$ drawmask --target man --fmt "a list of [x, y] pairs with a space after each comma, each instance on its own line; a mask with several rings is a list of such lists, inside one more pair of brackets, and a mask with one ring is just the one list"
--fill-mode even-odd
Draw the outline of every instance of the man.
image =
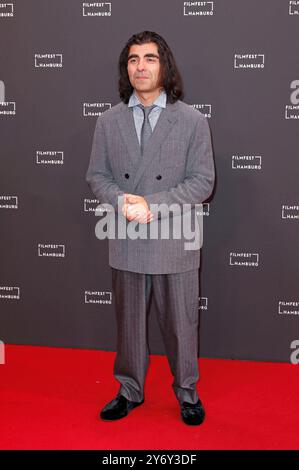
[[[183, 95], [181, 78], [171, 51], [164, 39], [155, 32], [145, 31], [131, 37], [120, 54], [119, 63], [119, 90], [121, 102], [98, 117], [94, 134], [90, 162], [86, 177], [89, 186], [101, 203], [109, 204], [112, 209], [114, 223], [121, 222], [127, 227], [131, 224], [146, 237], [109, 237], [109, 262], [112, 272], [112, 287], [116, 306], [117, 328], [117, 353], [114, 366], [114, 375], [121, 385], [117, 396], [102, 409], [100, 416], [103, 420], [115, 420], [127, 416], [130, 411], [144, 403], [144, 383], [149, 363], [149, 351], [147, 339], [147, 311], [152, 293], [158, 309], [158, 319], [174, 381], [172, 386], [180, 407], [181, 417], [186, 424], [197, 425], [203, 423], [205, 411], [196, 389], [196, 383], [199, 377], [197, 353], [198, 349], [198, 270], [200, 263], [200, 248], [186, 250], [186, 238], [176, 238], [171, 230], [168, 237], [150, 237], [149, 229], [155, 226], [160, 229], [165, 221], [177, 226], [182, 221], [184, 226], [196, 212], [196, 206], [206, 200], [212, 192], [214, 183], [214, 165], [209, 127], [206, 118], [197, 110], [180, 100]], [[169, 207], [175, 208], [170, 214]]]

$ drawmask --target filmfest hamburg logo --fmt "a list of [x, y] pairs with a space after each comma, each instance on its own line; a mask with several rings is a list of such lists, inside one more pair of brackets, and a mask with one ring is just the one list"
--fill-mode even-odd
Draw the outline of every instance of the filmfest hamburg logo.
[[263, 69], [265, 66], [265, 54], [255, 53], [246, 53], [242, 54], [238, 53], [234, 53], [234, 68], [237, 69]]
[[210, 203], [202, 203], [200, 206], [200, 207], [196, 213], [197, 215], [204, 216], [209, 216], [210, 214]]
[[18, 209], [18, 197], [16, 196], [15, 196], [4, 195], [0, 196], [0, 209]]
[[16, 103], [12, 101], [8, 102], [5, 101], [5, 84], [1, 79], [0, 81], [0, 115], [15, 115], [16, 113]]
[[249, 155], [233, 155], [232, 158], [232, 169], [236, 170], [261, 170], [262, 166], [262, 158], [261, 156]]
[[63, 55], [60, 53], [45, 53], [43, 54], [39, 53], [35, 53], [34, 56], [34, 64], [35, 68], [62, 68], [63, 66]]
[[278, 304], [278, 313], [281, 315], [299, 315], [299, 301], [279, 301]]
[[98, 291], [85, 291], [85, 303], [102, 304], [112, 304], [112, 292], [110, 291], [102, 291], [104, 292]]
[[212, 108], [211, 104], [192, 104], [194, 105], [189, 105], [191, 106], [198, 110], [207, 118], [211, 118], [212, 116]]
[[94, 213], [97, 212], [102, 214], [106, 213], [110, 211], [110, 209], [106, 207], [101, 207], [98, 199], [95, 199], [85, 198], [83, 204], [83, 208], [84, 212], [90, 212]]
[[208, 310], [208, 298], [206, 297], [199, 297], [199, 310], [206, 310], [204, 311]]
[[232, 252], [230, 253], [229, 264], [232, 266], [254, 267], [258, 267], [259, 265], [259, 254], [257, 253], [243, 252]]
[[63, 244], [48, 244], [38, 243], [38, 256], [45, 257], [51, 257], [60, 258], [65, 257], [65, 245]]
[[85, 117], [92, 116], [99, 116], [109, 109], [111, 108], [111, 103], [100, 103], [102, 102], [86, 103], [87, 102], [83, 103], [83, 116]]
[[14, 4], [12, 3], [0, 3], [0, 18], [7, 17], [13, 17], [14, 15]]
[[20, 288], [15, 286], [0, 286], [0, 299], [19, 300], [20, 298]]
[[294, 205], [288, 205], [284, 204], [283, 206], [282, 204], [282, 219], [299, 219], [299, 206], [298, 204]]
[[83, 2], [82, 7], [82, 15], [85, 17], [92, 17], [99, 16], [97, 17], [107, 16], [111, 16], [112, 14], [112, 6], [111, 2]]
[[83, 205], [83, 211], [86, 212], [95, 212], [97, 207], [99, 203], [99, 200], [97, 199], [84, 198]]
[[214, 1], [184, 1], [183, 4], [183, 12], [184, 16], [212, 16], [214, 13]]
[[287, 104], [285, 107], [285, 119], [299, 119], [299, 80], [293, 80], [290, 84], [291, 93], [290, 94], [290, 103], [292, 104]]
[[299, 0], [289, 0], [289, 15], [299, 15]]
[[62, 151], [36, 151], [36, 163], [39, 164], [60, 165], [64, 163], [64, 152]]

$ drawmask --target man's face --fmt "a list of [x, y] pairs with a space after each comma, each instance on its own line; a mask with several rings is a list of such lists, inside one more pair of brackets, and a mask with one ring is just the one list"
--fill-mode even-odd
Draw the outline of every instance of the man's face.
[[129, 51], [127, 68], [129, 77], [131, 84], [137, 91], [144, 92], [154, 92], [161, 88], [160, 81], [160, 63], [157, 45], [153, 42], [140, 45], [132, 45]]

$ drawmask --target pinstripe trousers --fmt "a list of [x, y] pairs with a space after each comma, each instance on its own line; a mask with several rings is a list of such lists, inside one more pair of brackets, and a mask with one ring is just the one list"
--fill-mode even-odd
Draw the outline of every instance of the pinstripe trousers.
[[112, 288], [115, 301], [117, 326], [117, 351], [114, 367], [114, 375], [120, 384], [119, 394], [124, 395], [127, 399], [137, 402], [143, 401], [144, 395], [144, 384], [149, 362], [148, 330], [147, 326], [149, 305], [153, 294], [156, 303], [158, 316], [158, 322], [164, 343], [170, 369], [174, 379], [172, 386], [175, 395], [179, 402], [197, 403], [198, 397], [196, 385], [199, 378], [198, 359], [198, 298], [199, 294], [198, 275], [198, 269], [191, 270], [186, 272], [166, 274], [145, 274], [111, 268], [112, 272]]

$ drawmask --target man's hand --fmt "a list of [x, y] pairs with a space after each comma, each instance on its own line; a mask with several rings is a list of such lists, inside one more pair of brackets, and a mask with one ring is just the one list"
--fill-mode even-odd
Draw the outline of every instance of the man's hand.
[[125, 193], [124, 204], [122, 208], [122, 212], [125, 217], [130, 221], [135, 220], [140, 223], [150, 223], [153, 219], [153, 215], [149, 209], [146, 200], [141, 196]]

